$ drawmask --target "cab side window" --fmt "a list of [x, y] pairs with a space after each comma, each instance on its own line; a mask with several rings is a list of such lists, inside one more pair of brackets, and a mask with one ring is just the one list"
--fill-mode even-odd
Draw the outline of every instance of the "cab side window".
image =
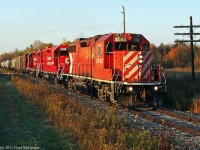
[[111, 42], [107, 42], [106, 45], [106, 53], [111, 53], [112, 51], [112, 43]]
[[149, 49], [149, 48], [148, 44], [143, 44], [142, 47], [143, 52], [144, 51], [148, 51]]

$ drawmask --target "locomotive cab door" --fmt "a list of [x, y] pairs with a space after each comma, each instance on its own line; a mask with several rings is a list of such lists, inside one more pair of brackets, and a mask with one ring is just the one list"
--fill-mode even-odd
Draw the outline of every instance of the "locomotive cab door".
[[119, 53], [117, 54], [116, 52], [114, 55], [114, 61], [113, 76], [113, 80], [116, 81], [120, 80], [121, 81], [122, 72], [123, 68], [123, 54]]

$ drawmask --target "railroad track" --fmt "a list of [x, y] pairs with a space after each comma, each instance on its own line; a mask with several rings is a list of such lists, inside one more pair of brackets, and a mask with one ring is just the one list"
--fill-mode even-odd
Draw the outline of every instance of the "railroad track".
[[190, 113], [190, 115], [186, 115], [185, 113], [172, 110], [168, 110], [163, 108], [164, 109], [158, 109], [155, 111], [153, 111], [145, 109], [139, 109], [140, 111], [131, 110], [131, 112], [141, 117], [159, 124], [166, 126], [172, 127], [182, 131], [196, 136], [200, 136], [200, 116]]
[[169, 110], [164, 108], [159, 108], [161, 109], [157, 109], [157, 112], [171, 116], [175, 118], [176, 118], [188, 121], [188, 122], [192, 122], [198, 124], [200, 124], [200, 115], [189, 112], [185, 112], [173, 110]]
[[[174, 128], [182, 132], [188, 133], [195, 136], [200, 136], [200, 116], [198, 115], [187, 112], [187, 113], [182, 112], [173, 110], [169, 110], [164, 108], [156, 109], [158, 110], [154, 111], [147, 109], [141, 109], [133, 110], [121, 107], [122, 106], [114, 106], [117, 108], [121, 111], [125, 112], [130, 114], [131, 113], [140, 117], [155, 123], [157, 123], [163, 126], [166, 126]], [[85, 95], [78, 93], [70, 91], [68, 91], [64, 88], [59, 87], [55, 85], [49, 84], [48, 83], [48, 88], [50, 88], [56, 92], [63, 93], [71, 97], [76, 97], [77, 101], [78, 100], [84, 101], [84, 99], [88, 99], [87, 100], [88, 105], [93, 105], [93, 107], [97, 107], [101, 109], [106, 106], [106, 107], [112, 105], [111, 103], [101, 101], [96, 99], [92, 101], [91, 99], [95, 99], [87, 95]], [[32, 81], [31, 80], [37, 84], [42, 82], [45, 83], [41, 80], [39, 80], [35, 78], [28, 78], [25, 76], [20, 76], [28, 80]]]

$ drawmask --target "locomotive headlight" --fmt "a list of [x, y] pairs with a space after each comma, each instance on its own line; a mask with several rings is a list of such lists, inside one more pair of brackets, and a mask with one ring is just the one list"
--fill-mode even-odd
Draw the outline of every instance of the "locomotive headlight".
[[139, 57], [139, 63], [142, 64], [143, 62], [143, 55], [140, 54], [138, 57]]
[[157, 91], [158, 90], [158, 86], [154, 86], [154, 91]]
[[143, 55], [139, 55], [139, 59], [143, 59]]
[[140, 59], [139, 62], [141, 65], [143, 62], [143, 60]]
[[131, 87], [127, 87], [127, 91], [130, 92], [134, 91], [133, 90], [133, 87], [129, 86]]

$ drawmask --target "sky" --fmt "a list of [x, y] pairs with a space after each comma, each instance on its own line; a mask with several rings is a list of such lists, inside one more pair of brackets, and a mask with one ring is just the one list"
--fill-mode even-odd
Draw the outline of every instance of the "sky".
[[[126, 32], [131, 33], [143, 34], [150, 42], [158, 46], [162, 43], [165, 44], [173, 44], [175, 39], [189, 39], [189, 37], [185, 36], [186, 37], [174, 35], [175, 31], [177, 33], [189, 32], [189, 29], [176, 29], [172, 26], [179, 25], [190, 25], [190, 15], [193, 19], [193, 25], [200, 25], [200, 0], [168, 0], [166, 1], [156, 0], [91, 0], [0, 0], [0, 54], [7, 52], [11, 52], [16, 49], [23, 50], [35, 41], [39, 40], [45, 43], [52, 43], [55, 45], [61, 44], [64, 38], [71, 41], [81, 37], [89, 37], [109, 33], [119, 33], [123, 32], [122, 4], [125, 8], [126, 20]], [[196, 28], [194, 32], [200, 33], [200, 28]], [[200, 39], [200, 36], [196, 36], [195, 39]]]

